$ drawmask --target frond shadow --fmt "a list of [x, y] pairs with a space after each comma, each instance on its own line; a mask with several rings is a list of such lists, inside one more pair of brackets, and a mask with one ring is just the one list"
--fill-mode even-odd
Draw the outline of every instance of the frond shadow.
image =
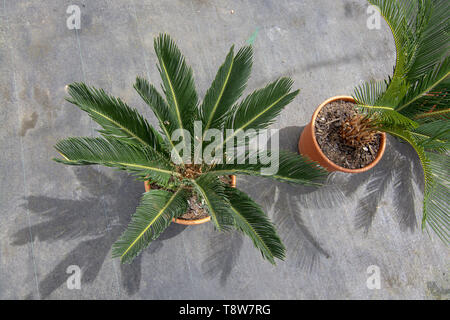
[[[67, 240], [82, 239], [39, 283], [39, 293], [42, 298], [46, 298], [67, 280], [66, 268], [71, 265], [78, 265], [82, 271], [82, 283], [91, 283], [96, 279], [103, 264], [109, 255], [111, 247], [127, 226], [144, 190], [142, 183], [137, 182], [128, 175], [116, 172], [112, 179], [91, 167], [74, 168], [75, 175], [81, 186], [82, 192], [88, 194], [79, 200], [61, 199], [43, 196], [32, 196], [26, 197], [23, 206], [33, 214], [46, 219], [31, 227], [32, 240], [28, 228], [23, 228], [12, 235], [12, 244], [20, 246], [35, 241], [50, 243], [62, 240]], [[139, 290], [141, 277], [141, 262], [142, 254], [129, 265], [120, 265], [121, 287], [125, 289], [128, 295], [132, 295]], [[152, 243], [146, 253], [151, 254], [160, 250], [164, 241], [177, 235], [186, 228], [178, 225], [171, 225], [161, 237]]]
[[386, 151], [379, 164], [369, 171], [365, 173], [350, 175], [347, 180], [342, 186], [347, 196], [354, 196], [360, 187], [364, 187], [364, 195], [358, 200], [355, 219], [355, 227], [362, 230], [367, 234], [371, 227], [382, 201], [390, 187], [392, 187], [392, 204], [394, 208], [395, 218], [398, 222], [401, 230], [414, 232], [417, 227], [416, 209], [414, 200], [416, 192], [415, 185], [423, 193], [423, 172], [417, 155], [411, 147], [395, 138], [388, 137], [388, 141]]
[[208, 239], [208, 245], [206, 251], [206, 258], [201, 265], [203, 273], [210, 278], [219, 277], [219, 279], [221, 286], [225, 285], [240, 255], [244, 239], [242, 234], [235, 230], [227, 232], [219, 232], [215, 230]]
[[306, 208], [304, 198], [311, 191], [305, 187], [288, 185], [288, 184], [275, 183], [261, 194], [260, 200], [269, 215], [273, 217], [273, 220], [277, 227], [279, 233], [287, 249], [287, 261], [293, 261], [297, 267], [310, 272], [314, 270], [321, 257], [330, 258], [327, 252], [313, 234], [305, 221], [303, 215]]
[[[260, 204], [276, 225], [278, 233], [287, 247], [287, 260], [293, 262], [295, 266], [310, 272], [315, 270], [321, 259], [330, 257], [326, 250], [305, 221], [304, 213], [310, 210], [339, 208], [343, 203], [352, 203], [358, 189], [366, 188], [366, 195], [358, 201], [355, 225], [359, 229], [369, 230], [378, 207], [390, 185], [393, 185], [394, 193], [393, 201], [397, 219], [402, 230], [414, 230], [418, 224], [415, 214], [414, 196], [415, 192], [414, 185], [417, 184], [419, 189], [423, 187], [423, 175], [421, 166], [415, 153], [410, 146], [401, 142], [394, 138], [388, 138], [388, 143], [385, 155], [379, 164], [372, 170], [365, 173], [351, 175], [340, 173], [332, 173], [323, 187], [315, 188], [281, 183], [268, 179], [244, 176], [239, 176], [237, 180], [237, 187], [248, 193], [254, 200]], [[239, 233], [228, 234], [214, 233], [203, 266], [206, 274], [213, 275], [220, 274], [220, 283], [224, 285], [239, 257], [244, 237]], [[293, 126], [279, 130], [280, 149], [297, 152], [297, 143], [303, 128]]]
[[[321, 258], [329, 258], [329, 254], [309, 227], [304, 213], [309, 210], [333, 208], [341, 204], [345, 198], [339, 187], [332, 181], [336, 179], [330, 176], [329, 180], [320, 188], [303, 186], [277, 182], [266, 178], [239, 177], [238, 186], [243, 185], [245, 190], [258, 202], [272, 219], [276, 226], [279, 234], [287, 248], [287, 263], [291, 262], [297, 267], [309, 272], [314, 270]], [[304, 127], [291, 126], [279, 130], [279, 149], [298, 153], [298, 141]]]
[[[332, 183], [328, 183], [320, 189], [276, 182], [268, 178], [252, 177], [241, 175], [237, 177], [237, 187], [247, 193], [260, 205], [276, 225], [277, 232], [281, 237], [287, 248], [287, 261], [293, 261], [296, 266], [308, 271], [312, 271], [321, 257], [329, 258], [329, 255], [309, 229], [302, 216], [302, 211], [306, 208], [312, 207], [317, 208], [330, 208], [343, 201], [345, 195]], [[245, 238], [240, 232], [222, 233], [217, 232], [212, 235], [212, 239], [209, 244], [206, 257], [202, 264], [205, 274], [211, 276], [220, 275], [220, 283], [224, 285], [237, 262]], [[298, 127], [287, 127], [279, 131], [280, 149], [297, 152], [297, 144], [302, 128]]]

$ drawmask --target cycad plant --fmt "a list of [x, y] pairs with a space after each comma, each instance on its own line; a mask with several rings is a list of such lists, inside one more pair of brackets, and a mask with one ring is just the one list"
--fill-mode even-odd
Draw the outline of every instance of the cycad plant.
[[[217, 144], [212, 153], [223, 154], [225, 160], [231, 142], [231, 149], [241, 147], [235, 139], [239, 134], [249, 129], [262, 129], [268, 127], [286, 105], [292, 101], [299, 91], [291, 92], [292, 80], [285, 78], [278, 79], [262, 89], [255, 91], [238, 103], [251, 72], [252, 60], [252, 48], [248, 46], [242, 48], [235, 54], [232, 46], [201, 104], [199, 102], [194, 84], [193, 73], [175, 44], [168, 35], [160, 35], [154, 42], [164, 98], [153, 85], [138, 77], [134, 87], [153, 112], [159, 122], [160, 130], [156, 130], [135, 110], [126, 105], [123, 101], [82, 83], [68, 85], [69, 101], [84, 111], [103, 128], [99, 131], [103, 137], [80, 137], [68, 138], [58, 142], [55, 147], [63, 158], [55, 161], [70, 165], [102, 165], [125, 170], [135, 175], [139, 180], [150, 181], [159, 187], [144, 193], [127, 229], [113, 246], [113, 257], [120, 257], [122, 262], [129, 262], [164, 231], [174, 219], [187, 212], [189, 200], [194, 193], [210, 215], [217, 230], [225, 230], [234, 227], [250, 237], [254, 244], [271, 263], [275, 263], [275, 258], [284, 259], [285, 249], [273, 225], [258, 204], [242, 191], [229, 186], [221, 177], [242, 174], [260, 176], [263, 166], [259, 161], [254, 164], [219, 161], [192, 163], [189, 158], [199, 143], [201, 151], [208, 147], [205, 135], [195, 136], [195, 128], [198, 123], [205, 133], [210, 129], [232, 129], [232, 134]], [[307, 185], [317, 185], [327, 173], [315, 164], [296, 154], [281, 151], [278, 160], [278, 172], [267, 177], [282, 181]], [[244, 155], [244, 159], [249, 158], [251, 154], [248, 150]], [[172, 138], [178, 132], [177, 139]], [[194, 137], [190, 141], [187, 136]]]
[[449, 80], [450, 64], [449, 54], [450, 50], [449, 34], [450, 30], [450, 0], [368, 0], [371, 4], [377, 6], [381, 14], [387, 22], [392, 32], [396, 48], [396, 62], [393, 75], [383, 81], [366, 83], [358, 87], [355, 91], [354, 97], [359, 107], [360, 114], [348, 122], [341, 132], [344, 139], [356, 143], [367, 141], [377, 131], [383, 131], [404, 140], [414, 148], [418, 155], [424, 171], [425, 183], [423, 209], [422, 228], [430, 227], [447, 244], [449, 240], [450, 218], [449, 197], [449, 173], [450, 163], [448, 154], [450, 141], [450, 110], [449, 105], [450, 99]]

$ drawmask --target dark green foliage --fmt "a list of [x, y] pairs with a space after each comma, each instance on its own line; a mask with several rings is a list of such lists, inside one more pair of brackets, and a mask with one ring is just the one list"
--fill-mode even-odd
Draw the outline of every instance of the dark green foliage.
[[132, 218], [127, 230], [113, 246], [113, 257], [120, 257], [123, 262], [131, 262], [133, 258], [137, 256], [142, 249], [148, 246], [151, 241], [156, 239], [168, 227], [171, 222], [172, 218], [182, 215], [187, 209], [187, 191], [181, 188], [172, 193], [164, 190], [151, 190], [143, 194], [141, 202]]
[[[270, 125], [285, 106], [297, 95], [299, 91], [291, 92], [292, 80], [285, 78], [277, 80], [263, 89], [255, 91], [240, 103], [236, 103], [244, 91], [252, 65], [252, 47], [244, 47], [235, 55], [232, 47], [206, 95], [203, 103], [199, 104], [191, 69], [186, 63], [178, 48], [168, 35], [160, 35], [155, 41], [155, 50], [159, 63], [158, 67], [162, 78], [164, 98], [155, 87], [142, 78], [137, 78], [134, 88], [152, 110], [159, 122], [161, 133], [152, 128], [144, 118], [120, 100], [107, 95], [104, 91], [90, 88], [83, 84], [69, 85], [70, 102], [78, 106], [103, 127], [100, 131], [104, 137], [90, 138], [69, 138], [58, 142], [55, 147], [63, 158], [54, 160], [69, 165], [84, 165], [97, 164], [125, 170], [135, 175], [141, 180], [149, 180], [161, 188], [145, 193], [127, 229], [113, 247], [113, 257], [120, 257], [122, 262], [129, 262], [162, 233], [174, 218], [184, 214], [188, 208], [188, 201], [195, 193], [199, 202], [209, 213], [217, 229], [224, 230], [234, 227], [249, 236], [265, 258], [275, 264], [275, 258], [284, 259], [285, 249], [273, 226], [257, 204], [242, 192], [231, 188], [220, 179], [225, 175], [247, 174], [260, 175], [263, 165], [224, 165], [204, 163], [197, 167], [181, 161], [177, 166], [172, 160], [181, 160], [180, 154], [174, 151], [174, 143], [171, 139], [173, 132], [178, 129], [184, 129], [193, 135], [194, 121], [200, 121], [203, 129], [233, 129], [238, 132], [250, 129], [262, 129]], [[267, 177], [298, 184], [317, 185], [326, 175], [326, 171], [314, 163], [296, 154], [281, 152], [278, 173]], [[194, 139], [190, 141], [193, 150]], [[184, 139], [182, 143], [186, 144], [188, 140]]]
[[255, 246], [260, 250], [262, 255], [271, 262], [275, 264], [274, 257], [283, 260], [285, 255], [285, 249], [278, 236], [276, 233], [274, 225], [270, 221], [259, 205], [254, 202], [250, 197], [243, 192], [234, 188], [226, 187], [226, 193], [229, 200], [232, 216], [235, 222], [236, 227], [251, 238]]

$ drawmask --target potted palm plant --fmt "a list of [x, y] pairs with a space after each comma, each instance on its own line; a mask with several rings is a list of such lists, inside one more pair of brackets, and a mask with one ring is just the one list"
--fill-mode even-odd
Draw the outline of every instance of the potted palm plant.
[[[126, 170], [145, 182], [146, 191], [126, 230], [113, 246], [113, 257], [120, 257], [122, 262], [129, 262], [164, 231], [172, 221], [187, 220], [186, 214], [202, 212], [207, 215], [206, 219], [201, 216], [193, 220], [212, 220], [217, 230], [224, 230], [234, 227], [250, 237], [254, 244], [271, 263], [275, 263], [275, 258], [284, 259], [285, 249], [273, 225], [258, 204], [242, 191], [235, 188], [234, 176], [240, 174], [260, 176], [264, 165], [260, 163], [235, 163], [203, 160], [190, 162], [190, 156], [206, 150], [210, 145], [204, 143], [209, 129], [223, 130], [228, 129], [233, 133], [215, 145], [211, 154], [215, 156], [225, 149], [223, 158], [229, 159], [227, 155], [231, 141], [231, 149], [242, 147], [234, 138], [246, 129], [262, 129], [270, 125], [285, 106], [292, 101], [299, 91], [291, 92], [292, 80], [281, 78], [254, 92], [238, 103], [250, 75], [252, 63], [252, 48], [248, 46], [242, 48], [235, 54], [232, 46], [201, 104], [199, 103], [191, 70], [178, 48], [168, 35], [160, 35], [155, 40], [154, 45], [165, 98], [147, 81], [138, 77], [134, 87], [159, 120], [160, 131], [154, 129], [136, 110], [129, 107], [123, 101], [82, 83], [68, 85], [69, 101], [84, 111], [103, 128], [99, 131], [103, 137], [73, 137], [58, 141], [55, 147], [62, 157], [54, 160], [67, 165], [91, 165], [96, 164]], [[317, 185], [327, 173], [315, 163], [297, 154], [281, 151], [277, 160], [278, 171], [268, 177], [282, 181], [307, 185]], [[206, 135], [195, 135], [198, 125]], [[244, 159], [249, 157], [251, 153], [244, 151]]]
[[[299, 143], [299, 150], [331, 170], [353, 172], [330, 161], [319, 147], [317, 140], [326, 140], [322, 137], [328, 134], [338, 143], [344, 145], [344, 150], [352, 150], [356, 155], [373, 152], [374, 161], [358, 172], [371, 167], [380, 159], [384, 148], [384, 132], [401, 139], [410, 144], [417, 153], [423, 168], [425, 182], [422, 227], [429, 226], [444, 242], [448, 243], [450, 226], [449, 187], [449, 158], [448, 154], [450, 142], [449, 106], [450, 98], [450, 65], [448, 36], [450, 31], [450, 2], [446, 0], [416, 0], [412, 1], [390, 0], [368, 0], [371, 4], [377, 6], [381, 14], [386, 20], [394, 37], [396, 49], [396, 63], [393, 75], [383, 81], [366, 83], [355, 89], [354, 97], [337, 97], [324, 102], [313, 117], [313, 121], [303, 133]], [[321, 109], [328, 105], [327, 112], [334, 116], [336, 122], [331, 125]], [[326, 131], [327, 127], [332, 130], [324, 133], [319, 130]], [[315, 121], [322, 116], [321, 123]], [[379, 145], [377, 154], [374, 146]]]

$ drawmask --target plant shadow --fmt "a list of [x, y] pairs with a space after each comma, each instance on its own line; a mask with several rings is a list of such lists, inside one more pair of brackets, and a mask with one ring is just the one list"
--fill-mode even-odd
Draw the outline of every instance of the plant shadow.
[[[321, 257], [327, 258], [330, 256], [310, 230], [303, 216], [305, 208], [330, 208], [342, 202], [344, 198], [344, 194], [338, 188], [329, 182], [324, 186], [320, 188], [301, 186], [278, 182], [269, 178], [253, 177], [241, 175], [237, 177], [237, 187], [249, 194], [263, 209], [269, 216], [276, 226], [277, 232], [281, 237], [287, 249], [287, 262], [291, 262], [297, 267], [307, 271], [313, 271]], [[221, 271], [221, 285], [225, 284], [227, 278], [235, 264], [241, 251], [235, 249], [243, 246], [243, 237], [239, 232], [231, 235], [219, 233], [211, 242], [209, 256], [205, 261], [209, 274], [216, 274]], [[280, 149], [297, 153], [297, 143], [303, 128], [294, 126], [279, 130]], [[270, 146], [271, 141], [267, 142]]]
[[[39, 283], [39, 293], [41, 298], [46, 298], [66, 281], [68, 276], [66, 272], [67, 266], [76, 265], [82, 269], [82, 283], [91, 283], [96, 279], [103, 264], [110, 253], [111, 247], [127, 226], [144, 190], [143, 184], [134, 180], [131, 176], [117, 172], [110, 178], [92, 167], [74, 168], [75, 176], [80, 183], [82, 191], [87, 191], [88, 195], [83, 196], [76, 200], [55, 198], [43, 196], [32, 196], [26, 197], [23, 206], [32, 213], [44, 218], [44, 221], [31, 226], [31, 240], [29, 228], [23, 228], [12, 235], [12, 244], [20, 246], [35, 241], [51, 243], [62, 240], [66, 241], [83, 238]], [[130, 264], [120, 264], [120, 272], [121, 286], [131, 296], [139, 290], [141, 276], [141, 264], [142, 254]], [[151, 254], [161, 250], [164, 241], [178, 235], [184, 230], [185, 226], [172, 224], [158, 239], [154, 241], [146, 252]]]
[[244, 241], [244, 237], [240, 232], [233, 230], [226, 232], [221, 232], [214, 230], [208, 237], [208, 242], [205, 254], [205, 258], [201, 265], [202, 271], [204, 275], [211, 279], [218, 278], [221, 286], [225, 286], [228, 279], [237, 263]]
[[[320, 203], [324, 208], [338, 206], [341, 201], [353, 202], [358, 190], [362, 188], [365, 192], [363, 196], [357, 199], [355, 222], [356, 229], [362, 229], [367, 234], [375, 217], [376, 213], [388, 190], [392, 185], [392, 198], [395, 216], [401, 230], [414, 232], [417, 227], [416, 207], [414, 201], [416, 192], [423, 193], [424, 181], [422, 168], [417, 154], [410, 145], [394, 137], [388, 135], [386, 150], [380, 162], [371, 170], [358, 174], [347, 174], [338, 172], [330, 174], [326, 185], [311, 193], [303, 193], [301, 201], [307, 207], [320, 207]], [[296, 140], [294, 132], [302, 132], [303, 128], [295, 127], [289, 127], [284, 135], [291, 144], [286, 146], [292, 151], [298, 147], [292, 144], [298, 141], [298, 133]], [[284, 136], [280, 130], [280, 139]]]
[[[329, 178], [322, 187], [311, 187], [293, 184], [277, 182], [267, 179], [260, 179], [252, 185], [258, 190], [252, 190], [251, 194], [255, 195], [255, 199], [261, 204], [267, 213], [271, 216], [284, 243], [287, 249], [287, 261], [292, 263], [297, 267], [305, 271], [310, 272], [314, 271], [318, 264], [321, 258], [329, 258], [330, 256], [327, 251], [318, 239], [314, 236], [315, 232], [311, 229], [307, 220], [308, 216], [305, 214], [308, 210], [333, 208], [345, 201], [344, 195], [338, 186]], [[286, 150], [291, 152], [298, 153], [298, 142], [304, 127], [292, 126], [279, 130], [279, 146], [280, 150]]]
[[[396, 216], [402, 230], [414, 231], [417, 226], [414, 202], [414, 183], [423, 189], [423, 174], [417, 156], [412, 148], [394, 138], [389, 138], [385, 155], [375, 168], [365, 173], [351, 175], [341, 174], [331, 174], [324, 186], [317, 188], [275, 182], [271, 179], [243, 176], [238, 177], [237, 186], [247, 193], [260, 204], [276, 225], [278, 233], [287, 247], [287, 262], [308, 272], [314, 271], [321, 258], [330, 258], [328, 253], [308, 225], [306, 211], [316, 209], [334, 209], [346, 202], [352, 201], [359, 188], [365, 188], [366, 194], [358, 200], [354, 227], [368, 232], [376, 214], [377, 209], [389, 186], [393, 185], [393, 199]], [[40, 297], [46, 298], [67, 280], [66, 268], [71, 265], [78, 265], [82, 270], [82, 283], [91, 283], [96, 279], [102, 266], [111, 250], [111, 246], [126, 228], [143, 192], [143, 185], [125, 173], [115, 172], [111, 178], [92, 167], [74, 168], [75, 177], [79, 182], [83, 196], [78, 199], [61, 199], [43, 196], [26, 196], [23, 207], [46, 220], [31, 226], [31, 240], [29, 228], [23, 228], [13, 235], [13, 245], [24, 245], [36, 241], [50, 243], [62, 240], [82, 239], [39, 283]], [[205, 257], [200, 266], [206, 276], [219, 279], [221, 286], [225, 285], [238, 261], [245, 237], [237, 231], [223, 233], [210, 229]], [[130, 296], [139, 290], [141, 278], [141, 254], [131, 264], [119, 265], [120, 285]], [[297, 152], [297, 143], [303, 127], [291, 126], [279, 131], [280, 149]], [[145, 250], [143, 254], [157, 253], [163, 246], [163, 242], [180, 234], [187, 226], [171, 224], [167, 230]]]
[[[357, 174], [331, 173], [324, 185], [320, 188], [308, 187], [276, 182], [269, 179], [239, 176], [237, 184], [257, 201], [274, 221], [278, 232], [286, 246], [288, 260], [294, 262], [295, 266], [310, 272], [315, 270], [321, 258], [329, 258], [329, 255], [308, 225], [305, 213], [309, 210], [322, 209], [334, 209], [340, 207], [344, 203], [353, 202], [358, 188], [364, 188], [366, 192], [364, 196], [357, 200], [357, 207], [355, 219], [355, 229], [363, 229], [366, 234], [369, 230], [381, 201], [383, 200], [390, 185], [393, 185], [393, 203], [397, 220], [402, 231], [408, 230], [414, 231], [417, 226], [414, 201], [415, 193], [414, 185], [423, 190], [423, 175], [421, 166], [417, 156], [412, 148], [408, 145], [395, 138], [388, 137], [388, 143], [384, 157], [375, 168], [365, 173]], [[291, 126], [279, 130], [280, 149], [298, 153], [298, 141], [304, 127]], [[227, 248], [231, 248], [230, 243], [218, 241], [218, 252], [226, 252]], [[238, 238], [233, 241], [235, 246], [242, 245], [242, 239]]]
[[380, 162], [370, 171], [358, 174], [349, 175], [343, 186], [344, 191], [347, 196], [351, 197], [357, 194], [357, 190], [362, 186], [364, 189], [364, 195], [358, 199], [356, 210], [355, 223], [355, 228], [363, 230], [366, 235], [369, 232], [379, 207], [388, 190], [392, 187], [392, 204], [394, 209], [395, 219], [398, 223], [401, 231], [408, 231], [412, 232], [416, 230], [417, 226], [416, 208], [414, 200], [417, 192], [423, 195], [424, 181], [423, 171], [418, 156], [410, 145], [396, 138], [388, 136], [386, 150], [384, 155]]

